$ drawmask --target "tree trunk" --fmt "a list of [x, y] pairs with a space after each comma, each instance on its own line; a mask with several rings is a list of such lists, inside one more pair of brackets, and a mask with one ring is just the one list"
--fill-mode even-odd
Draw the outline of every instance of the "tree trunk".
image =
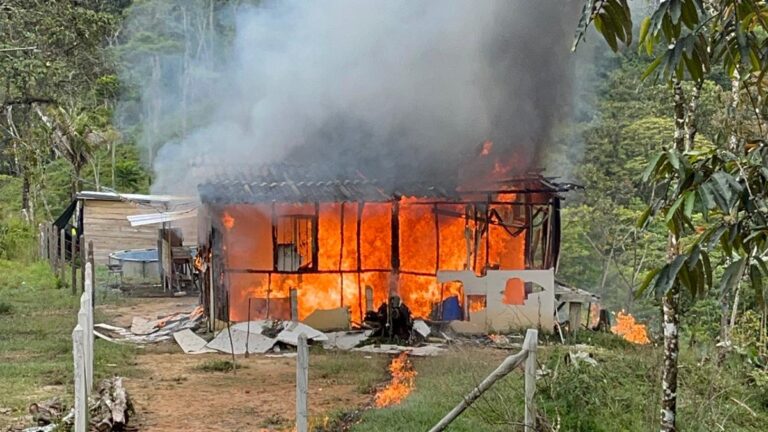
[[[677, 379], [678, 373], [679, 335], [679, 314], [680, 286], [676, 281], [670, 290], [662, 296], [663, 329], [664, 341], [664, 358], [662, 374], [662, 390], [660, 432], [676, 432]], [[674, 145], [677, 151], [685, 151], [685, 99], [681, 83], [678, 79], [673, 82], [674, 98], [675, 127], [674, 136]], [[679, 253], [678, 239], [675, 234], [670, 232], [668, 240], [667, 261], [672, 262]]]
[[680, 288], [676, 282], [668, 293], [662, 299], [664, 345], [664, 356], [662, 376], [661, 425], [660, 432], [676, 432], [676, 411], [679, 341], [678, 337], [679, 319], [679, 308]]
[[693, 149], [697, 132], [697, 116], [696, 114], [700, 98], [703, 81], [699, 81], [694, 84], [694, 86], [692, 90], [685, 122], [686, 135], [685, 146], [685, 151], [689, 151]]

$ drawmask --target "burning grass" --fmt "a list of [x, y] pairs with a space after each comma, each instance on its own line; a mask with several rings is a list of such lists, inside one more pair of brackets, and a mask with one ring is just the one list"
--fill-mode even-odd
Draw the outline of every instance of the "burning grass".
[[398, 404], [408, 396], [413, 390], [416, 373], [410, 360], [407, 353], [403, 352], [393, 359], [389, 366], [389, 370], [391, 374], [392, 378], [388, 385], [376, 393], [374, 400], [376, 407], [381, 408]]
[[637, 323], [635, 319], [631, 314], [621, 311], [616, 314], [615, 318], [616, 324], [611, 327], [611, 331], [628, 341], [636, 344], [645, 345], [650, 343], [650, 340], [648, 336], [646, 325]]

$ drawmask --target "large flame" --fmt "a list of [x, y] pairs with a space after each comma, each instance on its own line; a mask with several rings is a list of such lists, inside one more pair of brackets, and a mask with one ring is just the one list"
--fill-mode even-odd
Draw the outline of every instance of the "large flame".
[[375, 405], [380, 408], [398, 404], [410, 394], [414, 387], [416, 372], [407, 356], [407, 352], [403, 352], [393, 359], [389, 367], [390, 372], [392, 377], [387, 386], [376, 393], [374, 400]]
[[[228, 273], [226, 283], [229, 287], [230, 318], [237, 321], [266, 318], [290, 318], [290, 290], [296, 290], [299, 319], [303, 319], [317, 309], [349, 308], [353, 320], [360, 321], [368, 304], [375, 309], [392, 295], [398, 295], [416, 317], [428, 318], [442, 300], [457, 295], [463, 308], [476, 312], [486, 307], [483, 300], [465, 306], [462, 285], [457, 282], [439, 284], [436, 275], [438, 270], [471, 270], [481, 275], [488, 269], [517, 270], [525, 268], [525, 218], [523, 198], [511, 193], [492, 194], [491, 199], [496, 203], [484, 208], [488, 194], [474, 192], [475, 183], [462, 192], [477, 205], [445, 203], [435, 204], [433, 200], [403, 196], [395, 213], [393, 202], [360, 203], [354, 202], [310, 204], [227, 205], [221, 212]], [[299, 248], [301, 265], [313, 264], [316, 270], [276, 273], [274, 244], [284, 247], [290, 246], [292, 233], [287, 233], [280, 227], [284, 220], [292, 217], [304, 218], [303, 231], [316, 231], [317, 241], [303, 239]], [[510, 164], [500, 164], [498, 156], [493, 154], [493, 142], [486, 141], [477, 157], [480, 165], [486, 164], [486, 183], [508, 173]], [[523, 282], [515, 279], [505, 289], [505, 303], [518, 305], [524, 295]], [[398, 215], [399, 237], [399, 271], [393, 271], [392, 246], [391, 242], [393, 215]], [[248, 298], [253, 299], [250, 314], [248, 308]], [[316, 246], [316, 258], [309, 253]], [[370, 289], [373, 298], [365, 297]]]
[[622, 337], [628, 341], [637, 344], [649, 344], [650, 340], [648, 337], [646, 325], [637, 323], [635, 319], [631, 314], [620, 311], [615, 316], [616, 325], [611, 327], [612, 332]]

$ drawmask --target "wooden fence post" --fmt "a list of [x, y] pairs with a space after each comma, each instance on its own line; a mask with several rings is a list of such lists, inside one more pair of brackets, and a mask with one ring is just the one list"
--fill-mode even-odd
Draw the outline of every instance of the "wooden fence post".
[[66, 230], [62, 229], [58, 232], [60, 233], [59, 242], [60, 249], [59, 266], [59, 278], [63, 286], [67, 284], [66, 283], [64, 276], [66, 264], [66, 240], [65, 231]]
[[38, 226], [39, 246], [38, 255], [38, 259], [41, 260], [45, 259], [44, 250], [45, 252], [45, 241], [46, 241], [44, 229], [42, 222]]
[[75, 399], [74, 432], [86, 432], [88, 423], [88, 405], [86, 391], [85, 362], [83, 341], [84, 337], [84, 332], [78, 323], [72, 333], [73, 348], [74, 370], [74, 393]]
[[55, 273], [58, 267], [58, 250], [59, 246], [58, 239], [58, 232], [52, 224], [49, 228], [50, 235], [49, 238], [51, 241], [49, 245], [49, 260], [51, 264], [51, 270]]
[[76, 248], [76, 238], [73, 234], [71, 237], [70, 248], [71, 272], [71, 284], [72, 294], [76, 296], [77, 290], [77, 271]]
[[304, 333], [301, 333], [298, 338], [297, 355], [296, 386], [296, 432], [308, 432], [308, 371], [309, 355], [307, 337]]
[[94, 254], [93, 242], [91, 239], [88, 243], [88, 264], [90, 264], [90, 278], [86, 277], [85, 279], [90, 279], [91, 284], [91, 290], [92, 294], [91, 299], [93, 307], [95, 307], [96, 295], [97, 284], [96, 283]]
[[78, 243], [79, 249], [80, 254], [79, 254], [81, 274], [80, 272], [81, 279], [80, 284], [83, 292], [85, 292], [86, 280], [86, 275], [85, 271], [87, 256], [87, 249], [86, 245], [84, 241], [84, 235], [80, 234]]
[[298, 302], [297, 291], [294, 287], [289, 290], [290, 301], [291, 313], [291, 321], [299, 321], [298, 312]]
[[528, 353], [525, 365], [525, 415], [524, 419], [525, 427], [525, 432], [534, 432], [536, 427], [536, 412], [535, 399], [537, 362], [537, 358], [536, 354], [538, 341], [538, 331], [534, 329], [528, 329], [523, 345], [523, 350]]

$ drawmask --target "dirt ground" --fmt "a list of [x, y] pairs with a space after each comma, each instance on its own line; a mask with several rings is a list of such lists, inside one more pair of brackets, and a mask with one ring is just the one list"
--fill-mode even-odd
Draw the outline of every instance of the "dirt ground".
[[[262, 356], [238, 357], [237, 364], [244, 367], [235, 372], [211, 372], [200, 370], [199, 365], [214, 360], [229, 360], [229, 356], [215, 353], [196, 355], [185, 355], [172, 341], [142, 349], [136, 359], [138, 371], [125, 379], [126, 386], [134, 402], [137, 414], [130, 422], [141, 431], [154, 432], [185, 431], [189, 432], [218, 431], [267, 431], [290, 430], [293, 426], [295, 407], [295, 358], [273, 358]], [[374, 396], [361, 390], [360, 384], [345, 376], [351, 373], [342, 369], [332, 373], [314, 372], [310, 366], [310, 415], [318, 423], [330, 414], [368, 404]], [[124, 305], [104, 307], [102, 311], [111, 318], [107, 321], [114, 325], [129, 326], [134, 315], [152, 318], [178, 311], [190, 311], [196, 304], [196, 299], [180, 298], [155, 299], [133, 300]], [[388, 359], [370, 359], [361, 353], [359, 357], [384, 373]], [[311, 363], [322, 363], [324, 358], [333, 355], [313, 350]]]
[[[256, 357], [238, 359], [238, 365], [244, 365], [236, 373], [206, 372], [194, 368], [209, 359], [222, 359], [223, 355], [209, 354], [195, 356], [180, 354], [145, 354], [138, 357], [139, 367], [147, 372], [138, 378], [128, 378], [125, 383], [134, 401], [138, 415], [132, 422], [139, 430], [148, 432], [175, 431], [226, 431], [283, 430], [292, 428], [295, 406], [295, 359]], [[333, 411], [365, 404], [372, 396], [358, 393], [355, 385], [346, 385], [310, 376], [310, 415], [320, 417]]]

